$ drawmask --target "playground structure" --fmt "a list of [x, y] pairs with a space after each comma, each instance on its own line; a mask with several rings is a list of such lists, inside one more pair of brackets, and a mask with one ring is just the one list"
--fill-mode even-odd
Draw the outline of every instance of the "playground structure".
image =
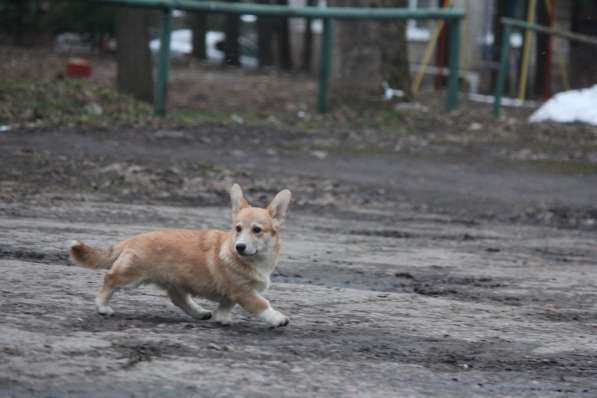
[[375, 20], [392, 19], [402, 20], [413, 19], [434, 19], [443, 21], [447, 24], [449, 45], [448, 64], [448, 80], [446, 100], [446, 110], [451, 111], [456, 109], [458, 100], [458, 81], [461, 19], [466, 15], [462, 9], [449, 8], [439, 9], [372, 8], [308, 6], [304, 7], [243, 3], [227, 3], [215, 1], [187, 0], [94, 0], [98, 3], [134, 7], [152, 8], [161, 10], [161, 26], [158, 71], [155, 89], [154, 112], [159, 115], [164, 115], [166, 111], [166, 102], [170, 57], [170, 40], [172, 29], [172, 10], [180, 10], [192, 12], [278, 16], [322, 19], [323, 25], [318, 83], [317, 111], [324, 113], [329, 110], [329, 95], [331, 67], [331, 58], [334, 23], [335, 19], [371, 19]]
[[[502, 36], [498, 77], [496, 83], [493, 108], [493, 113], [495, 117], [499, 117], [501, 112], [501, 107], [504, 88], [508, 71], [508, 56], [510, 48], [510, 38], [513, 28], [518, 28], [522, 29], [527, 33], [534, 31], [541, 34], [547, 34], [566, 38], [572, 41], [583, 42], [597, 46], [597, 38], [590, 36], [551, 28], [529, 22], [508, 18], [502, 18], [501, 22], [504, 26]], [[519, 97], [523, 97], [526, 85], [526, 72], [521, 77], [521, 83], [519, 91]], [[526, 71], [528, 64], [528, 49], [523, 53], [523, 71]], [[529, 34], [526, 35], [528, 41]]]

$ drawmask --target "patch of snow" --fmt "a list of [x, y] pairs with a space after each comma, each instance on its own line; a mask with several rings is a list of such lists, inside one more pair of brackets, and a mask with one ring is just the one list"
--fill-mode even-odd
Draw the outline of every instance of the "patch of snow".
[[[171, 32], [170, 48], [171, 56], [175, 57], [179, 57], [191, 54], [192, 52], [192, 31], [189, 29], [181, 29], [179, 30], [175, 30]], [[150, 41], [150, 48], [153, 53], [157, 53], [159, 51], [161, 44], [161, 39], [155, 39]], [[208, 32], [208, 35], [213, 32]]]
[[592, 87], [584, 89], [572, 90], [559, 93], [554, 96], [541, 106], [538, 110], [533, 113], [529, 119], [530, 122], [552, 121], [564, 123], [577, 122], [582, 122], [597, 126], [597, 84]]
[[255, 23], [257, 20], [257, 16], [248, 14], [242, 14], [241, 17], [242, 22], [249, 23]]
[[[510, 34], [510, 44], [512, 48], [518, 48], [522, 46], [523, 42], [523, 35], [517, 32], [515, 32]], [[494, 36], [492, 32], [488, 32], [483, 38], [483, 44], [489, 46], [493, 45], [494, 41]]]
[[407, 23], [407, 31], [406, 33], [408, 41], [416, 41], [425, 42], [429, 40], [431, 35], [429, 29], [417, 27], [414, 23]]
[[[171, 36], [171, 41], [170, 50], [172, 58], [181, 58], [192, 55], [192, 30], [188, 29], [180, 29], [172, 31]], [[224, 32], [212, 31], [208, 31], [205, 38], [206, 42], [207, 56], [208, 60], [213, 61], [222, 61], [224, 54], [217, 47], [217, 43], [223, 41], [225, 37]], [[257, 65], [257, 61], [255, 58], [241, 55], [240, 60], [242, 65], [253, 67]], [[150, 41], [150, 48], [153, 54], [158, 54], [161, 44], [161, 42], [159, 38]]]

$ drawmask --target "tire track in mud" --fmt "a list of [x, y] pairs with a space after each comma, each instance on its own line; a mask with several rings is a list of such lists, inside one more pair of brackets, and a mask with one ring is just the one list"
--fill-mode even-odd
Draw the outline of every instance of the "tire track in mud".
[[66, 251], [66, 249], [63, 251], [42, 251], [31, 249], [8, 247], [10, 246], [0, 245], [0, 259], [9, 260], [19, 260], [33, 263], [50, 264], [70, 265], [69, 260], [69, 256]]

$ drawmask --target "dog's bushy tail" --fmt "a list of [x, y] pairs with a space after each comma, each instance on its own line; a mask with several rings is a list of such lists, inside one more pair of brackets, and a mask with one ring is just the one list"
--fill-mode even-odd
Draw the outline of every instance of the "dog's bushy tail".
[[74, 262], [84, 267], [95, 269], [109, 269], [118, 256], [118, 253], [114, 253], [113, 248], [105, 249], [95, 248], [85, 244], [77, 240], [71, 242], [69, 250], [70, 256]]

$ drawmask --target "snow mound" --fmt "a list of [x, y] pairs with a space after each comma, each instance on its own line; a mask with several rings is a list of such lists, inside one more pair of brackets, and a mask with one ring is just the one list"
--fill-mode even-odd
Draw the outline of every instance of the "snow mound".
[[564, 123], [575, 122], [582, 122], [597, 126], [597, 84], [592, 87], [584, 89], [574, 90], [559, 93], [550, 99], [529, 117], [530, 122], [552, 121]]

